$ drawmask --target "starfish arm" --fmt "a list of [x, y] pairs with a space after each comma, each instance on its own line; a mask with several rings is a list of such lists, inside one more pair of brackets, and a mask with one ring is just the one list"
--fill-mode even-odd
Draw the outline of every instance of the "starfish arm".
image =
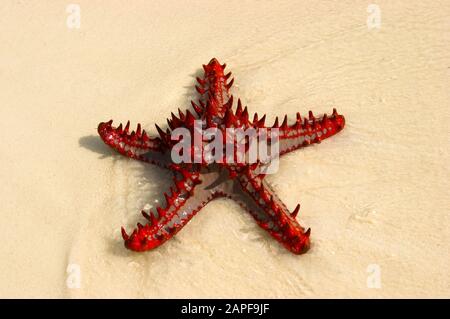
[[324, 114], [323, 116], [315, 117], [311, 111], [309, 113], [309, 117], [302, 119], [299, 113], [297, 113], [297, 118], [295, 123], [289, 127], [287, 124], [287, 116], [282, 125], [278, 126], [279, 130], [279, 154], [282, 155], [290, 152], [299, 148], [307, 146], [315, 143], [319, 143], [323, 140], [334, 135], [343, 129], [345, 125], [345, 118], [334, 109], [331, 115]]
[[274, 238], [290, 251], [296, 254], [301, 254], [306, 252], [309, 248], [309, 243], [310, 229], [306, 230], [297, 222], [296, 217], [299, 210], [299, 204], [293, 212], [290, 212], [286, 206], [278, 197], [263, 178], [253, 174], [251, 170], [247, 170], [244, 174], [240, 174], [236, 179], [235, 188], [239, 188], [225, 195], [232, 198], [249, 211], [260, 227], [266, 230]]
[[112, 119], [108, 122], [101, 122], [98, 127], [98, 132], [103, 142], [123, 155], [131, 158], [136, 159], [167, 168], [169, 162], [170, 153], [166, 152], [160, 137], [152, 137], [148, 136], [145, 130], [141, 130], [141, 125], [138, 123], [136, 131], [129, 132], [129, 121], [123, 129], [122, 124], [117, 127], [112, 127]]
[[231, 108], [232, 104], [232, 98], [229, 92], [232, 85], [233, 85], [234, 79], [228, 80], [231, 76], [231, 72], [225, 73], [226, 64], [221, 65], [214, 57], [207, 65], [203, 65], [204, 73], [203, 78], [197, 77], [198, 85], [194, 86], [200, 95], [200, 98], [197, 105], [192, 101], [192, 105], [199, 116], [203, 116], [206, 112], [217, 115], [224, 116], [227, 109]]
[[143, 211], [142, 213], [148, 222], [145, 226], [138, 223], [137, 227], [129, 236], [122, 227], [122, 235], [125, 241], [125, 246], [129, 249], [136, 251], [144, 251], [153, 249], [161, 245], [171, 238], [187, 224], [191, 219], [212, 197], [210, 193], [206, 192], [201, 192], [202, 184], [199, 173], [177, 168], [179, 177], [174, 178], [175, 187], [171, 189], [170, 194], [165, 193], [166, 203], [166, 207], [157, 207], [156, 214], [151, 212], [147, 213]]

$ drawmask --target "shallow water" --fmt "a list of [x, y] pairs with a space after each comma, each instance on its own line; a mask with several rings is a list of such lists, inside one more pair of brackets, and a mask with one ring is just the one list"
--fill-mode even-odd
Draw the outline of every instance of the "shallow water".
[[[450, 296], [448, 274], [450, 255], [448, 223], [449, 153], [449, 108], [450, 26], [448, 21], [449, 3], [377, 1], [381, 14], [381, 29], [367, 29], [367, 5], [350, 0], [337, 3], [298, 1], [259, 2], [255, 1], [199, 1], [188, 6], [177, 1], [164, 1], [159, 5], [110, 3], [107, 8], [81, 0], [81, 29], [67, 29], [65, 4], [20, 3], [9, 1], [0, 8], [3, 28], [0, 55], [0, 106], [2, 151], [0, 196], [1, 200], [0, 297], [385, 297]], [[196, 75], [213, 56], [226, 63], [236, 79], [232, 93], [243, 100], [251, 112], [266, 113], [270, 122], [286, 113], [293, 122], [297, 111], [331, 112], [333, 107], [346, 116], [346, 128], [336, 136], [314, 146], [283, 156], [278, 173], [267, 178], [290, 210], [300, 202], [299, 222], [312, 229], [312, 248], [306, 255], [298, 256], [289, 253], [255, 224], [250, 215], [230, 200], [220, 199], [209, 204], [173, 239], [154, 251], [138, 254], [124, 249], [119, 226], [131, 227], [140, 219], [140, 209], [156, 205], [170, 185], [170, 175], [163, 170], [117, 156], [95, 136], [98, 122], [107, 120], [141, 122], [147, 131], [155, 134], [154, 123], [163, 124], [172, 110], [189, 107]]]

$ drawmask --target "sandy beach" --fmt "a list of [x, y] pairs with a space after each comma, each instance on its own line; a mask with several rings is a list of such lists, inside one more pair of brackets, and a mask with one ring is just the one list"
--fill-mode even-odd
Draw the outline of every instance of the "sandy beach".
[[[1, 162], [0, 211], [0, 297], [100, 298], [107, 297], [170, 298], [243, 297], [277, 298], [350, 297], [363, 298], [450, 297], [450, 196], [450, 126], [450, 1], [390, 1], [236, 1], [97, 1], [77, 0], [73, 3], [65, 1], [3, 1], [0, 5], [0, 119]], [[232, 91], [253, 112], [267, 115], [268, 123], [285, 114], [294, 121], [296, 112], [330, 113], [334, 107], [347, 118], [345, 130], [322, 143], [283, 156], [278, 172], [266, 178], [290, 210], [301, 203], [298, 221], [312, 229], [310, 252], [300, 256], [289, 253], [258, 226], [249, 214], [230, 199], [218, 199], [206, 205], [176, 237], [154, 251], [136, 253], [125, 249], [119, 227], [130, 229], [141, 219], [141, 208], [157, 206], [172, 183], [170, 172], [119, 155], [102, 143], [97, 133], [97, 123], [111, 119], [121, 122], [141, 123], [148, 133], [156, 134], [155, 123], [165, 127], [171, 111], [190, 108], [190, 100], [196, 97], [193, 87], [202, 65], [214, 57], [227, 64], [236, 79]]]

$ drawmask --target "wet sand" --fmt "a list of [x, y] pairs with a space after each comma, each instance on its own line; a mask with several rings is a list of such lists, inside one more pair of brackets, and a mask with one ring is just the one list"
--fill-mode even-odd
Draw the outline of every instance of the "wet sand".
[[[0, 6], [2, 25], [0, 48], [0, 127], [1, 151], [0, 297], [307, 297], [450, 297], [449, 166], [450, 3], [435, 3], [378, 1], [376, 9], [358, 1], [327, 2], [287, 1], [197, 1], [188, 5], [177, 1], [134, 1], [131, 5], [109, 0], [107, 6], [93, 1], [76, 1], [81, 11], [80, 29], [65, 1], [4, 1]], [[283, 156], [278, 173], [267, 179], [290, 210], [300, 203], [299, 222], [312, 229], [310, 252], [299, 257], [288, 252], [255, 224], [250, 215], [230, 200], [220, 199], [209, 204], [173, 239], [155, 251], [136, 253], [124, 249], [119, 227], [136, 225], [144, 205], [156, 206], [171, 183], [169, 172], [124, 158], [107, 148], [96, 135], [97, 123], [107, 120], [140, 122], [147, 131], [156, 135], [155, 123], [164, 125], [172, 110], [189, 107], [196, 75], [213, 56], [226, 63], [235, 76], [234, 97], [240, 97], [253, 113], [266, 114], [269, 122], [286, 113], [293, 122], [297, 111], [331, 112], [333, 107], [346, 116], [346, 128], [336, 136], [314, 146]]]

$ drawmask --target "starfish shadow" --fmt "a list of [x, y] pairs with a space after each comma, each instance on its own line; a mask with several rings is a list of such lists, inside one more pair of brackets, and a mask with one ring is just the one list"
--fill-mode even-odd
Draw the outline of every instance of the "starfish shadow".
[[113, 150], [103, 143], [103, 142], [98, 136], [94, 135], [89, 135], [79, 138], [79, 145], [84, 148], [93, 152], [101, 155], [100, 159], [103, 159], [116, 154]]
[[189, 76], [193, 79], [191, 84], [183, 87], [186, 91], [184, 94], [185, 100], [186, 98], [185, 105], [182, 107], [188, 107], [192, 109], [191, 105], [191, 101], [198, 101], [201, 96], [195, 89], [195, 85], [197, 85], [198, 84], [196, 78], [198, 77], [202, 77], [203, 75], [203, 69], [199, 69], [194, 73], [190, 74]]
[[[145, 204], [152, 204], [155, 206], [164, 201], [163, 193], [159, 191], [163, 189], [167, 191], [172, 184], [170, 173], [166, 170], [143, 162], [137, 162], [142, 164], [129, 168], [135, 178], [153, 183], [157, 183], [157, 186], [151, 190], [138, 189], [144, 184], [149, 184], [147, 183], [142, 183], [141, 186], [137, 185], [137, 192], [142, 193], [142, 198], [145, 198], [142, 207], [137, 207], [137, 212], [144, 208]], [[79, 138], [79, 146], [100, 155], [99, 159], [103, 159], [112, 157], [114, 161], [130, 161], [130, 159], [122, 156], [106, 145], [103, 142], [99, 136], [93, 135], [88, 135], [83, 137]], [[134, 252], [124, 249], [123, 240], [114, 240], [108, 237], [106, 239], [109, 253], [120, 256], [131, 256]], [[145, 219], [134, 211], [129, 213], [128, 223], [134, 225], [138, 222], [145, 223]], [[117, 225], [118, 228], [119, 230], [121, 225]]]

